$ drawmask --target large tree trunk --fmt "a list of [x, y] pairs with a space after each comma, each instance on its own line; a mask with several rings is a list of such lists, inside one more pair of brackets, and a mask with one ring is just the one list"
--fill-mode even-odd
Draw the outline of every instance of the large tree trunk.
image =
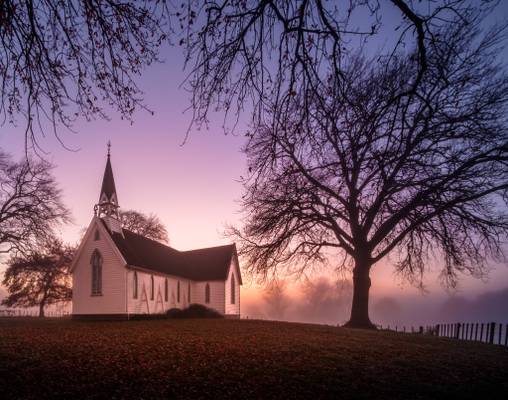
[[44, 310], [44, 302], [41, 302], [39, 306], [39, 317], [41, 318], [45, 317]]
[[371, 282], [369, 274], [370, 272], [371, 263], [367, 261], [368, 257], [360, 257], [355, 260], [355, 266], [353, 272], [353, 297], [350, 320], [345, 325], [345, 327], [368, 329], [376, 329], [376, 326], [370, 321], [369, 314], [369, 293]]

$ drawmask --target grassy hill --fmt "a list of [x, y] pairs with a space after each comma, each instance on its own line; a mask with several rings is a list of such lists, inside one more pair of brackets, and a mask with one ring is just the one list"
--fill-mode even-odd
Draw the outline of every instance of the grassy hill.
[[305, 399], [328, 398], [424, 399], [447, 398], [508, 398], [508, 348], [418, 335], [360, 331], [316, 325], [242, 320], [166, 320], [111, 322], [81, 322], [68, 320], [4, 319], [0, 321], [0, 395], [1, 399], [22, 398], [238, 398], [300, 398]]

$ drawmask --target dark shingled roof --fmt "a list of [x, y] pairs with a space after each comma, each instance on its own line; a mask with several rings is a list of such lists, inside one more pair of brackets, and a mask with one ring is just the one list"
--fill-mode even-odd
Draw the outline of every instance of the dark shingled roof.
[[100, 195], [101, 197], [104, 192], [109, 200], [111, 197], [115, 192], [116, 195], [116, 190], [115, 185], [112, 168], [109, 154], [107, 158], [107, 163], [105, 168]]
[[[123, 235], [107, 230], [129, 266], [141, 268], [198, 281], [226, 280], [232, 257], [236, 255], [236, 244], [186, 251], [180, 251], [130, 231], [123, 229]], [[239, 278], [241, 284], [241, 275]]]

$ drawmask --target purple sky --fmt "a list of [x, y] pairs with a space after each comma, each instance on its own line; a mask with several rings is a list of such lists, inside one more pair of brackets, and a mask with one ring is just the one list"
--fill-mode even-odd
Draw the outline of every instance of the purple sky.
[[[98, 199], [101, 180], [106, 160], [106, 143], [111, 140], [112, 163], [121, 208], [156, 213], [168, 228], [171, 246], [181, 250], [222, 244], [229, 241], [221, 236], [225, 223], [240, 223], [238, 199], [241, 195], [241, 187], [237, 180], [245, 171], [245, 157], [239, 151], [244, 140], [241, 126], [237, 136], [224, 135], [220, 123], [212, 123], [209, 130], [191, 131], [186, 143], [182, 145], [191, 117], [190, 112], [184, 113], [189, 104], [189, 94], [179, 87], [184, 78], [181, 48], [168, 48], [162, 52], [165, 63], [150, 67], [139, 81], [145, 93], [145, 102], [154, 111], [154, 115], [141, 111], [135, 114], [133, 124], [121, 120], [117, 114], [110, 113], [111, 121], [79, 121], [75, 126], [76, 134], [60, 130], [61, 138], [69, 148], [76, 149], [76, 153], [67, 151], [50, 135], [40, 139], [40, 146], [48, 152], [47, 158], [56, 165], [54, 174], [61, 187], [66, 205], [73, 211], [74, 223], [61, 230], [66, 241], [73, 242], [77, 241], [83, 228], [87, 226], [93, 214], [93, 207]], [[373, 295], [408, 296], [419, 295], [417, 290], [406, 285], [401, 285], [393, 276], [387, 260], [373, 268]], [[468, 277], [461, 281], [459, 292], [464, 295], [476, 295], [484, 291], [498, 290], [508, 286], [508, 267], [500, 265], [492, 272], [485, 283]], [[18, 159], [24, 154], [23, 125], [21, 119], [18, 127], [7, 125], [0, 127], [0, 147]], [[428, 274], [427, 282], [431, 297], [444, 296], [446, 292], [438, 285], [436, 274]], [[258, 297], [257, 291], [248, 284], [243, 293], [248, 300]], [[508, 2], [504, 2], [499, 15], [508, 19]]]

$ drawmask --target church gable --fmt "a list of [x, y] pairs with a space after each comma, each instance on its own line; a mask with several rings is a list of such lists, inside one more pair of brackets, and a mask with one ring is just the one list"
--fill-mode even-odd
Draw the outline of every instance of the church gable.
[[106, 229], [98, 218], [94, 218], [91, 223], [80, 245], [71, 268], [73, 279], [73, 314], [114, 314], [126, 312], [125, 291], [125, 280], [126, 274], [125, 261], [112, 241]]
[[[126, 261], [112, 240], [107, 229], [104, 225], [100, 218], [94, 217], [91, 221], [77, 249], [69, 270], [72, 274], [77, 266], [81, 261], [83, 257], [86, 257], [85, 247], [93, 247], [94, 243], [103, 245], [106, 244], [114, 253], [117, 261], [125, 266]], [[100, 243], [101, 241], [105, 241], [105, 243]]]

